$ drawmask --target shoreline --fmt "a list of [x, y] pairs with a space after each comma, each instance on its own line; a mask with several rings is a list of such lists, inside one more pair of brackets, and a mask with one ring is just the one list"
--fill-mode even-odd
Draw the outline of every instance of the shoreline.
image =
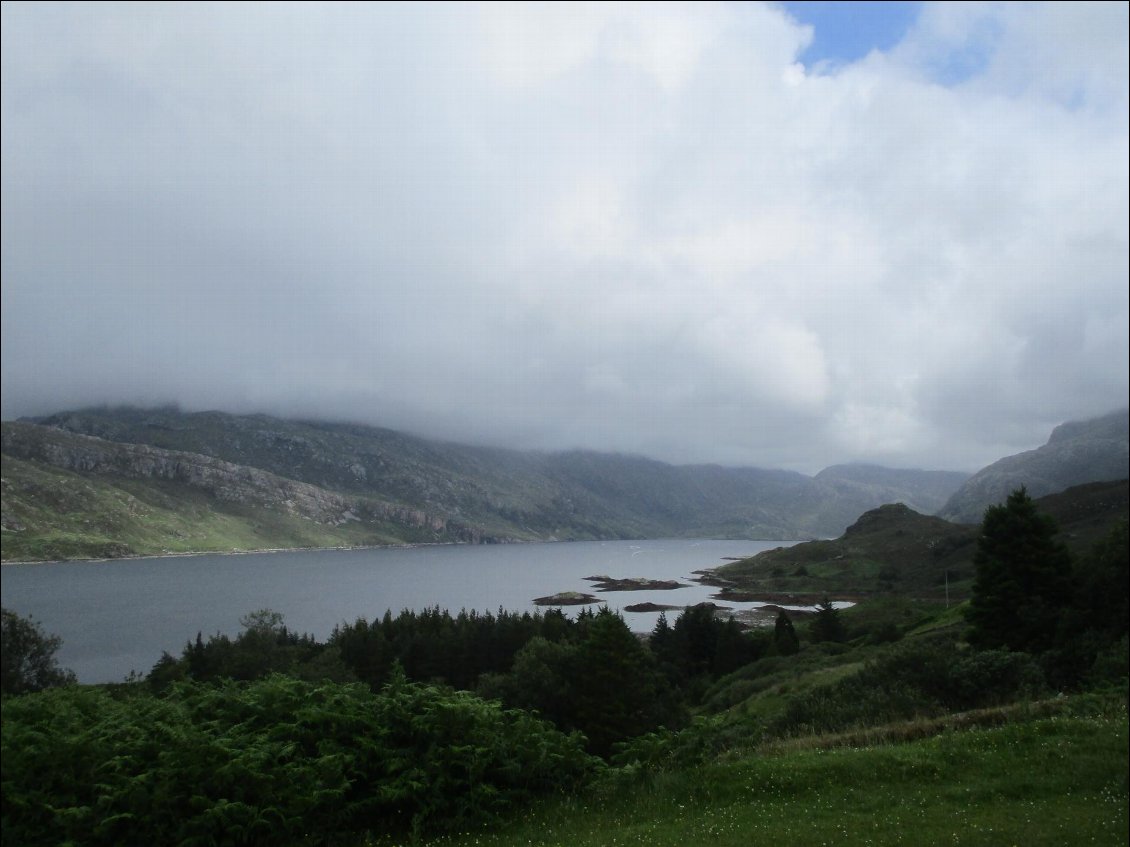
[[[529, 540], [514, 539], [485, 544], [462, 541], [408, 542], [396, 544], [352, 545], [305, 547], [293, 547], [189, 551], [141, 554], [113, 557], [79, 557], [63, 559], [23, 560], [0, 560], [0, 568], [12, 565], [45, 565], [49, 564], [122, 562], [140, 560], [178, 558], [205, 556], [235, 556], [299, 552], [323, 552], [357, 550], [407, 549], [427, 547], [458, 546], [503, 546], [527, 544], [572, 543], [626, 541], [653, 541], [666, 539], [625, 539], [619, 538], [597, 539], [570, 539], [548, 538]], [[672, 538], [672, 540], [749, 541], [758, 542], [766, 539], [711, 538], [695, 539]], [[696, 574], [708, 573], [710, 568], [692, 572]], [[722, 557], [728, 560], [735, 557]]]
[[[455, 546], [492, 546], [490, 545], [474, 545], [470, 542], [420, 542], [397, 544], [267, 548], [220, 550], [207, 550], [141, 554], [116, 557], [54, 559], [38, 560], [0, 560], [0, 567], [12, 565], [38, 565], [78, 563], [83, 564], [207, 556], [240, 556], [278, 553], [397, 549], [410, 549], [424, 547]], [[514, 540], [502, 543], [507, 544], [550, 543], [551, 542]]]

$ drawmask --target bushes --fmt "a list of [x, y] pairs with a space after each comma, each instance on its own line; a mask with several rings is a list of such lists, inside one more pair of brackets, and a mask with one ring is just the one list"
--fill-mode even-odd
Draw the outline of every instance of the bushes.
[[857, 674], [791, 699], [783, 716], [774, 723], [770, 730], [777, 735], [832, 732], [860, 726], [869, 726], [914, 717], [1002, 704], [1041, 692], [1045, 687], [1044, 678], [1036, 661], [1026, 654], [995, 650], [981, 651], [961, 651], [951, 643], [921, 642], [897, 648], [868, 664]]
[[313, 684], [279, 675], [248, 684], [204, 685], [178, 682], [160, 699], [137, 689], [117, 698], [103, 689], [67, 688], [5, 700], [3, 705], [2, 834], [4, 843], [330, 844], [355, 842], [362, 834], [444, 829], [487, 819], [537, 793], [572, 787], [586, 778], [594, 764], [577, 736], [564, 736], [541, 720], [446, 688], [409, 683], [400, 674], [377, 695], [361, 685]]
[[0, 611], [0, 694], [20, 694], [75, 682], [73, 673], [58, 666], [55, 655], [61, 645], [60, 637], [44, 633], [40, 625], [31, 618], [25, 618], [5, 608]]

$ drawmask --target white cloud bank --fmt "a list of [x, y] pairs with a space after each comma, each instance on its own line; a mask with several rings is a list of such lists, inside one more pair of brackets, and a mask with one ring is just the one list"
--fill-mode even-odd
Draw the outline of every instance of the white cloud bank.
[[2, 396], [4, 418], [102, 402], [178, 402], [186, 407], [299, 414], [377, 423], [443, 437], [525, 447], [628, 450], [666, 459], [816, 469], [839, 460], [971, 469], [1043, 441], [1054, 424], [1126, 405], [1128, 381], [1128, 5], [1121, 3], [927, 5], [901, 45], [821, 74], [796, 62], [811, 33], [773, 5], [505, 5], [3, 5]]

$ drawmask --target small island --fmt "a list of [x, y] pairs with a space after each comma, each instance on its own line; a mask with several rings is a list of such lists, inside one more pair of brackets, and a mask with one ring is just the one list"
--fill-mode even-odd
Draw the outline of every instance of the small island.
[[593, 582], [595, 589], [602, 592], [619, 591], [664, 590], [672, 590], [688, 586], [675, 580], [655, 580], [643, 577], [618, 578], [602, 575], [585, 577], [585, 581]]
[[623, 611], [633, 613], [672, 611], [681, 609], [684, 607], [648, 602], [628, 605], [623, 607]]
[[560, 606], [583, 605], [601, 602], [593, 595], [580, 592], [570, 591], [566, 591], [543, 597], [536, 598], [532, 601], [535, 605], [542, 606]]
[[693, 571], [693, 581], [701, 585], [710, 586], [721, 588], [733, 588], [737, 585], [733, 580], [720, 576], [712, 568]]

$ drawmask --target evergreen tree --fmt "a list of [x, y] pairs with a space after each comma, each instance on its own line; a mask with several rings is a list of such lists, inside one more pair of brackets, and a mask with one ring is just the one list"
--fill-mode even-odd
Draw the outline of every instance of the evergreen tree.
[[652, 656], [619, 616], [603, 609], [589, 621], [585, 638], [575, 651], [570, 690], [575, 699], [577, 727], [588, 737], [590, 751], [606, 757], [615, 742], [651, 731], [663, 724], [676, 719], [677, 712], [663, 690], [663, 681]]
[[1118, 640], [1130, 631], [1130, 597], [1126, 588], [1130, 582], [1130, 537], [1127, 519], [1122, 519], [1081, 561], [1078, 568], [1079, 588], [1076, 597], [1078, 611], [1087, 628], [1094, 630], [1109, 642]]
[[676, 621], [673, 630], [679, 662], [685, 675], [690, 678], [710, 673], [715, 658], [719, 629], [721, 624], [717, 619], [712, 606], [703, 604], [686, 608]]
[[653, 654], [661, 665], [676, 666], [676, 646], [674, 632], [669, 624], [665, 612], [660, 612], [658, 619], [649, 639], [648, 644]]
[[816, 615], [810, 627], [811, 638], [815, 642], [831, 642], [840, 643], [846, 640], [846, 630], [837, 610], [826, 599], [818, 605]]
[[718, 677], [728, 674], [759, 657], [758, 647], [742, 630], [741, 626], [733, 619], [719, 621], [711, 671], [714, 677]]
[[774, 634], [774, 646], [778, 654], [784, 656], [793, 655], [799, 651], [799, 640], [792, 621], [782, 609], [778, 615], [775, 625]]
[[991, 507], [986, 510], [974, 560], [976, 571], [972, 600], [967, 617], [972, 626], [970, 642], [980, 647], [1042, 652], [1054, 643], [1062, 613], [1072, 602], [1071, 561], [1067, 549], [1054, 539], [1057, 529], [1051, 518], [1038, 512], [1023, 486], [1011, 494], [1005, 504]]

